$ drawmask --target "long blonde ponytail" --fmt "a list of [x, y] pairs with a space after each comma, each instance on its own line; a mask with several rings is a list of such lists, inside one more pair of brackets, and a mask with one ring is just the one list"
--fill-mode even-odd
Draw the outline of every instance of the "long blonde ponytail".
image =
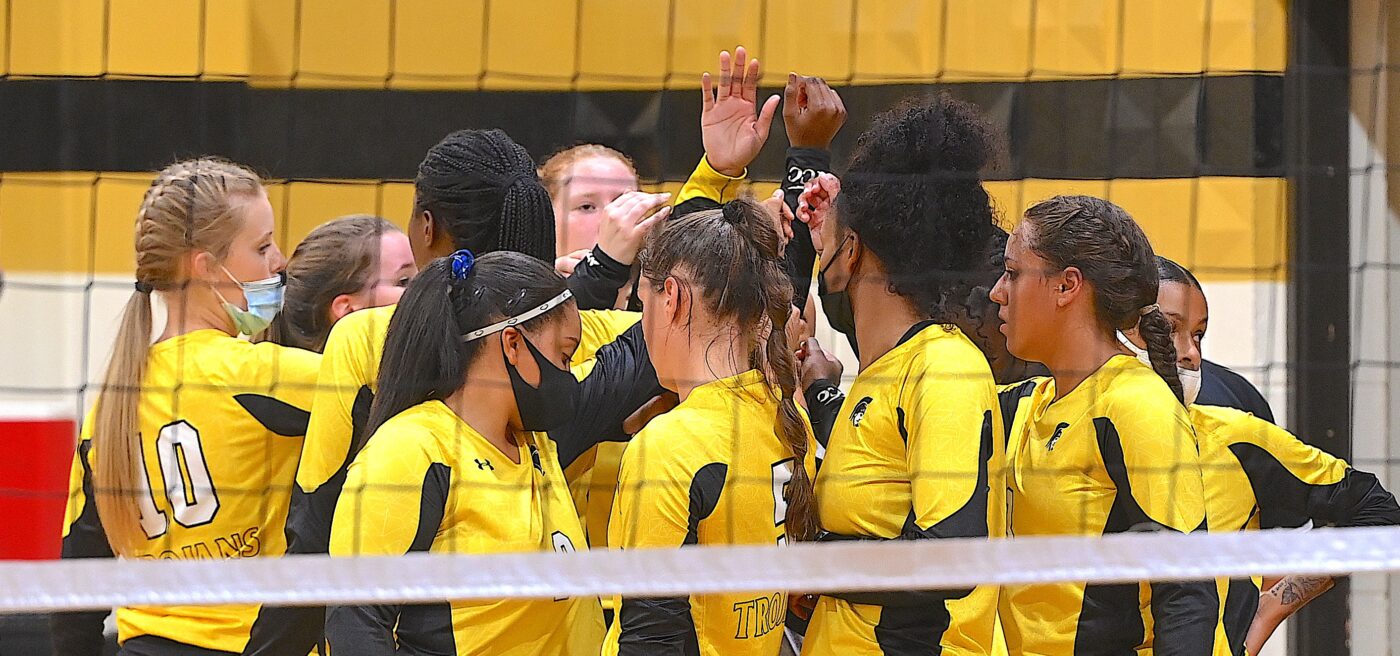
[[210, 157], [179, 162], [161, 171], [148, 190], [137, 216], [135, 236], [137, 289], [124, 307], [116, 339], [97, 402], [92, 437], [94, 494], [99, 517], [115, 554], [130, 554], [138, 541], [147, 537], [140, 526], [139, 495], [146, 493], [140, 485], [145, 476], [141, 459], [139, 408], [153, 333], [151, 292], [182, 292], [185, 286], [184, 257], [194, 251], [208, 251], [223, 257], [240, 226], [236, 200], [263, 193], [258, 176], [242, 166]]

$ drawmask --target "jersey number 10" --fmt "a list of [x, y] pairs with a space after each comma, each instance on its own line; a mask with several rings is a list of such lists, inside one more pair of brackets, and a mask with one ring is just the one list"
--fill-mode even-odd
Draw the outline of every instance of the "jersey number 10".
[[[163, 491], [176, 522], [187, 529], [211, 522], [219, 507], [219, 502], [202, 449], [199, 431], [182, 419], [161, 428], [156, 440], [157, 461], [164, 484]], [[139, 480], [143, 488], [139, 496], [140, 523], [149, 540], [165, 535], [169, 527], [169, 516], [157, 507], [149, 468], [145, 466], [144, 444], [140, 469], [144, 474]]]

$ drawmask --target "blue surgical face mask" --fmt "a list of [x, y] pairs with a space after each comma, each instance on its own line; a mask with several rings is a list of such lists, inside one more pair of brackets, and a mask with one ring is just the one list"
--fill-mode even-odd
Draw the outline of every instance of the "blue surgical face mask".
[[267, 328], [283, 307], [285, 287], [285, 275], [280, 273], [266, 279], [252, 282], [240, 282], [225, 268], [221, 267], [227, 276], [241, 288], [248, 305], [246, 310], [228, 302], [215, 286], [215, 291], [221, 300], [223, 308], [232, 320], [239, 333], [250, 336], [255, 335]]

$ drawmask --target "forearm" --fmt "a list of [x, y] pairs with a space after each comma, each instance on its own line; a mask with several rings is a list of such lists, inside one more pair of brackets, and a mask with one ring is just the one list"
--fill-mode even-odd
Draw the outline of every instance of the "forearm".
[[594, 367], [581, 383], [582, 389], [575, 416], [567, 425], [549, 433], [557, 448], [561, 466], [566, 467], [598, 442], [626, 440], [627, 436], [622, 426], [626, 419], [659, 393], [661, 389], [649, 357], [639, 321], [617, 339], [598, 350]]
[[595, 246], [590, 254], [579, 261], [567, 282], [580, 310], [612, 309], [617, 301], [619, 290], [629, 282], [631, 267], [612, 258], [599, 246]]
[[803, 392], [815, 437], [822, 446], [826, 447], [833, 428], [844, 400], [845, 396], [833, 382], [825, 380], [821, 380], [813, 383]]
[[[803, 222], [797, 221], [792, 224], [793, 237], [786, 247], [785, 262], [794, 291], [794, 305], [800, 308], [805, 305], [812, 281], [812, 273], [816, 258], [816, 253], [809, 227]], [[824, 172], [829, 172], [831, 167], [831, 153], [823, 148], [788, 148], [786, 162], [786, 175], [783, 186], [785, 203], [796, 213], [799, 197], [807, 182]]]
[[1246, 641], [1247, 653], [1252, 654], [1259, 654], [1264, 645], [1281, 623], [1334, 585], [1333, 578], [1325, 576], [1309, 576], [1301, 575], [1284, 577], [1260, 595], [1259, 606], [1254, 619], [1249, 629]]

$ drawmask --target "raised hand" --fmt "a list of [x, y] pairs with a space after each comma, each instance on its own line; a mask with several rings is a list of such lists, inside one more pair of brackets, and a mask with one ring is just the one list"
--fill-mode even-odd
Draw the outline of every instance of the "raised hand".
[[841, 188], [839, 179], [829, 173], [822, 173], [815, 178], [809, 181], [800, 195], [796, 214], [797, 218], [809, 226], [815, 248], [820, 252], [823, 247], [821, 240], [821, 229], [829, 215]]
[[777, 95], [770, 96], [755, 117], [757, 87], [762, 71], [757, 58], [749, 60], [745, 49], [741, 46], [736, 49], [732, 62], [728, 51], [721, 52], [719, 60], [720, 75], [717, 86], [708, 72], [703, 73], [701, 81], [703, 99], [701, 117], [702, 139], [707, 160], [715, 170], [729, 177], [739, 177], [757, 156], [767, 139], [779, 100]]
[[637, 191], [631, 191], [623, 194], [605, 207], [599, 229], [599, 247], [610, 257], [622, 264], [629, 265], [633, 262], [649, 229], [658, 222], [670, 215], [672, 209], [668, 204], [671, 198], [669, 193], [654, 194]]
[[783, 94], [783, 118], [790, 146], [800, 148], [829, 149], [832, 140], [846, 120], [846, 109], [838, 93], [821, 78], [801, 76], [790, 72]]

